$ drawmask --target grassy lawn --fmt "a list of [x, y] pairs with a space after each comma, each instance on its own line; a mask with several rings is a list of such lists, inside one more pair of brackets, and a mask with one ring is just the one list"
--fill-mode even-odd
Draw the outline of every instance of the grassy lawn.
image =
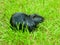
[[[60, 19], [59, 21], [60, 17], [60, 0], [0, 0], [0, 45], [60, 45]], [[37, 30], [31, 33], [27, 32], [22, 33], [22, 31], [16, 31], [16, 32], [11, 29], [10, 26], [10, 22], [9, 22], [11, 17], [13, 13], [15, 13], [16, 12], [23, 12], [27, 14], [34, 14], [35, 13], [40, 15], [44, 17], [45, 18], [44, 22], [39, 24], [38, 26], [39, 27], [35, 29]]]

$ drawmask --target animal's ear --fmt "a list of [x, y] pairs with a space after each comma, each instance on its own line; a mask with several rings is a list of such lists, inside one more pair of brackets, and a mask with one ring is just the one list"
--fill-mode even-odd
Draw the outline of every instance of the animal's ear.
[[33, 14], [29, 16], [32, 18], [38, 17], [38, 15], [37, 14]]
[[43, 18], [43, 17], [37, 14], [32, 14], [34, 15], [29, 16], [34, 19], [35, 18]]

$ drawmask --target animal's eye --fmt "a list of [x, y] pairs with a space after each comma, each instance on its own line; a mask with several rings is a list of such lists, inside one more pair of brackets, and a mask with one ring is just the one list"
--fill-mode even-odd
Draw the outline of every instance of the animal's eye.
[[33, 18], [37, 17], [37, 15], [34, 15]]

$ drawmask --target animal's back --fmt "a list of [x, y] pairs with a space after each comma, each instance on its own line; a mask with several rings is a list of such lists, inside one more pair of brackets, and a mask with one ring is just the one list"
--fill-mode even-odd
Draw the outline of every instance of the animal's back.
[[27, 15], [23, 13], [16, 13], [14, 14], [13, 14], [10, 20], [11, 25], [14, 26], [12, 25], [16, 26], [16, 24], [21, 23], [23, 23], [24, 20]]

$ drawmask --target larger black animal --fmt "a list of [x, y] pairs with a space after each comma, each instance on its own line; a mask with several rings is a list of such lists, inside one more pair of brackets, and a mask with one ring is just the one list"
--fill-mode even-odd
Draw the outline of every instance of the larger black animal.
[[[18, 25], [20, 31], [20, 29], [22, 29], [22, 26], [23, 26], [23, 28], [26, 28], [27, 25], [29, 32], [31, 32], [32, 30], [35, 29], [35, 28], [39, 23], [43, 22], [44, 18], [43, 17], [36, 14], [33, 14], [33, 15], [28, 15], [23, 13], [16, 13], [12, 15], [11, 19], [10, 19], [10, 23], [12, 27], [13, 27], [15, 28], [18, 29], [17, 26]], [[23, 25], [24, 25], [24, 26]]]

